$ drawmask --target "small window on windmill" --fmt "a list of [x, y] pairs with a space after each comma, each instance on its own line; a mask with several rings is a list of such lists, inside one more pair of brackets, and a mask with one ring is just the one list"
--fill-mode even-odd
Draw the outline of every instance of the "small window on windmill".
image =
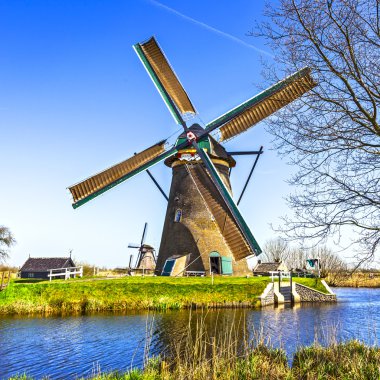
[[175, 222], [180, 222], [182, 217], [182, 211], [181, 209], [177, 209], [175, 213], [174, 223]]

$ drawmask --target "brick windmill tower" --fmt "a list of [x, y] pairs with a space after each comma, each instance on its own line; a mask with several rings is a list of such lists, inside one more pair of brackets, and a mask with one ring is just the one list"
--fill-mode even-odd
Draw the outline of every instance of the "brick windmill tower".
[[[251, 256], [260, 254], [261, 250], [246, 222], [233, 199], [229, 176], [230, 170], [236, 163], [232, 155], [250, 153], [257, 154], [254, 167], [262, 150], [255, 152], [227, 152], [221, 143], [226, 141], [244, 132], [254, 125], [304, 94], [316, 85], [310, 74], [310, 69], [305, 68], [288, 77], [229, 111], [203, 127], [198, 124], [187, 125], [185, 118], [186, 114], [195, 114], [196, 110], [154, 37], [133, 47], [150, 76], [176, 122], [183, 127], [183, 132], [173, 146], [167, 146], [166, 139], [120, 163], [70, 187], [74, 209], [144, 170], [151, 176], [148, 168], [162, 161], [172, 169], [173, 176], [168, 200], [168, 204], [156, 268], [156, 274], [163, 275], [203, 274], [242, 275], [250, 273], [246, 259]], [[211, 134], [217, 131], [220, 136], [217, 142]]]

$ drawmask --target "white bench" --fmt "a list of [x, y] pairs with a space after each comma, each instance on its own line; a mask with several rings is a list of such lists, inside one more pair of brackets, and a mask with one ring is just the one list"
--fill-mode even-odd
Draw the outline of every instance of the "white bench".
[[185, 271], [185, 274], [187, 277], [192, 276], [199, 276], [204, 277], [205, 275], [205, 271]]

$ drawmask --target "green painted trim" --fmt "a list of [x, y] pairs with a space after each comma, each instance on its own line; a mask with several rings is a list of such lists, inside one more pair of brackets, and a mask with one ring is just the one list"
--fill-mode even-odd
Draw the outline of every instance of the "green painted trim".
[[180, 114], [169, 95], [166, 91], [149, 61], [145, 55], [139, 43], [132, 46], [133, 47], [147, 71], [149, 75], [156, 87], [165, 103], [177, 124], [181, 125], [185, 124]]
[[198, 141], [198, 144], [201, 149], [207, 149], [207, 152], [211, 153], [211, 146], [209, 138], [209, 135], [205, 136], [207, 137], [200, 138]]
[[183, 144], [186, 140], [187, 142], [187, 138], [178, 138], [175, 145], [177, 146]]
[[231, 275], [233, 274], [232, 259], [229, 257], [221, 257], [221, 262], [222, 274], [227, 275]]
[[216, 251], [212, 251], [209, 256], [210, 257], [220, 257], [221, 256], [220, 253], [219, 253]]
[[197, 150], [199, 155], [205, 163], [207, 168], [209, 168], [211, 172], [211, 177], [217, 181], [216, 186], [220, 192], [238, 226], [250, 247], [256, 256], [262, 253], [261, 249], [249, 228], [232, 198], [230, 193], [224, 184], [217, 170], [208, 155], [202, 150], [198, 148]]
[[[204, 149], [208, 149], [207, 150], [209, 153], [211, 149], [211, 146], [209, 138], [209, 133], [207, 132], [208, 133], [201, 135], [203, 136], [198, 139], [198, 144], [200, 148]], [[176, 146], [183, 144], [183, 143], [188, 141], [187, 138], [178, 138], [176, 142]]]
[[248, 108], [260, 102], [266, 98], [272, 95], [290, 83], [297, 79], [306, 75], [310, 72], [310, 68], [306, 67], [277, 83], [246, 101], [214, 120], [207, 124], [205, 128], [207, 130], [211, 129], [212, 130], [218, 128], [243, 112]]
[[72, 207], [75, 209], [86, 203], [91, 200], [107, 191], [137, 174], [145, 170], [177, 152], [179, 150], [175, 147], [162, 154], [136, 169], [101, 189], [90, 195], [72, 204]]

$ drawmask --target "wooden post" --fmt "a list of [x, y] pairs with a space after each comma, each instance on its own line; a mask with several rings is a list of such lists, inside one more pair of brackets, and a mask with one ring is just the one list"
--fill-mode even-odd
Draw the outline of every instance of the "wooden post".
[[50, 281], [52, 281], [52, 269], [50, 269]]
[[6, 286], [8, 286], [10, 281], [11, 275], [11, 271], [9, 271], [8, 274], [8, 281]]
[[[80, 269], [80, 276], [82, 279], [83, 275], [83, 266], [81, 266]], [[94, 266], [94, 268], [95, 268], [95, 267]]]
[[292, 290], [292, 281], [293, 283], [292, 278], [292, 271], [290, 271], [290, 287]]
[[2, 272], [2, 278], [0, 290], [4, 289], [3, 288], [4, 279], [5, 275], [5, 272]]
[[211, 337], [212, 353], [212, 361], [213, 375], [213, 379], [217, 378], [215, 376], [216, 356], [216, 341], [215, 337]]
[[281, 271], [279, 271], [279, 292], [281, 288], [281, 278], [282, 274], [281, 276]]
[[294, 303], [293, 293], [293, 289], [292, 282], [293, 284], [292, 275], [292, 270], [290, 270], [290, 283], [291, 299], [291, 303], [295, 304]]

